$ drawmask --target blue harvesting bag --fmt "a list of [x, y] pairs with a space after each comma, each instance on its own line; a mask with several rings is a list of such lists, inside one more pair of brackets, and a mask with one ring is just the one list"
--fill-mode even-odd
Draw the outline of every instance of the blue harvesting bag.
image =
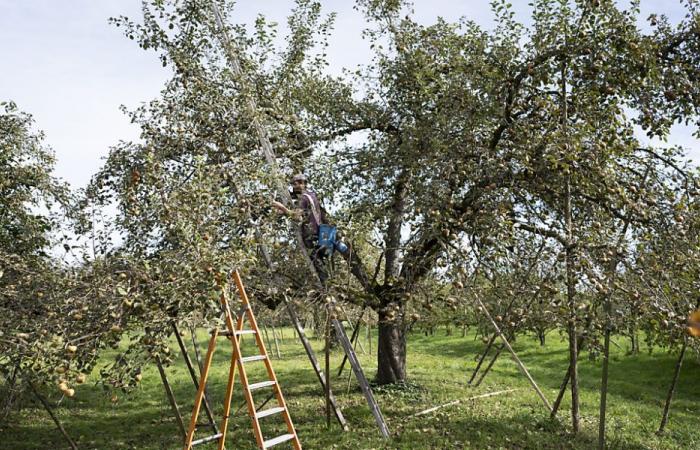
[[325, 224], [320, 224], [319, 227], [318, 243], [319, 247], [324, 248], [328, 256], [332, 254], [335, 247], [337, 228], [333, 226]]
[[348, 246], [343, 242], [337, 239], [337, 228], [333, 226], [325, 224], [321, 224], [319, 227], [318, 244], [320, 248], [323, 248], [327, 256], [331, 256], [334, 250], [338, 250], [342, 254], [346, 254], [349, 250]]

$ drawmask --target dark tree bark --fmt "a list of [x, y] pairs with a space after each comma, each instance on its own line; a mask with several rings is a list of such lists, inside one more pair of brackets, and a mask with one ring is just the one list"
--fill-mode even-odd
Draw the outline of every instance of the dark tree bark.
[[[564, 216], [567, 238], [565, 253], [567, 296], [567, 300], [570, 313], [568, 330], [569, 338], [569, 349], [571, 401], [571, 409], [572, 429], [574, 433], [578, 433], [580, 427], [579, 410], [578, 371], [578, 354], [576, 314], [576, 277], [574, 271], [574, 261], [575, 253], [572, 244], [574, 240], [574, 230], [572, 204], [572, 185], [571, 175], [566, 175], [565, 192]], [[567, 88], [566, 79], [566, 60], [562, 62], [561, 77], [562, 123], [564, 139], [564, 152], [570, 151], [567, 131], [568, 117]]]
[[544, 329], [538, 329], [537, 332], [537, 336], [539, 340], [540, 346], [545, 346], [546, 340], [546, 331], [545, 333]]
[[390, 284], [394, 278], [398, 277], [400, 270], [399, 257], [400, 259], [401, 232], [401, 228], [403, 224], [403, 218], [405, 206], [406, 188], [406, 183], [407, 175], [404, 170], [399, 176], [391, 208], [391, 215], [388, 223], [386, 232], [385, 267], [385, 284]]
[[[404, 381], [406, 377], [406, 338], [403, 326], [403, 309], [405, 296], [398, 295], [394, 292], [384, 292], [382, 296], [381, 307], [377, 309], [379, 317], [378, 332], [378, 356], [377, 383], [382, 384], [390, 384]], [[403, 217], [405, 205], [407, 173], [404, 169], [400, 174], [397, 183], [391, 208], [391, 215], [387, 226], [386, 237], [384, 286], [392, 286], [400, 275], [401, 268], [400, 263], [401, 228], [403, 224]]]
[[600, 392], [599, 425], [599, 431], [598, 450], [604, 450], [606, 437], [605, 433], [606, 425], [606, 414], [609, 372], [609, 360], [610, 338], [611, 332], [610, 325], [610, 299], [606, 297], [605, 304], [605, 312], [606, 318], [604, 336], [604, 341], [603, 362], [601, 383]]
[[573, 269], [572, 253], [571, 249], [567, 249], [566, 263], [567, 281], [567, 291], [568, 303], [570, 311], [570, 322], [568, 326], [569, 342], [569, 374], [571, 393], [571, 409], [572, 429], [574, 433], [578, 433], [580, 427], [579, 408], [578, 373], [578, 352], [576, 319], [575, 290], [575, 279]]
[[635, 324], [634, 326], [633, 324], [630, 331], [630, 352], [628, 352], [632, 355], [635, 355], [639, 353], [639, 346], [638, 337]]
[[406, 377], [406, 339], [404, 330], [400, 321], [392, 316], [388, 317], [387, 310], [383, 309], [379, 311], [379, 315], [378, 358], [377, 381], [380, 385], [386, 384], [390, 384], [404, 381]]

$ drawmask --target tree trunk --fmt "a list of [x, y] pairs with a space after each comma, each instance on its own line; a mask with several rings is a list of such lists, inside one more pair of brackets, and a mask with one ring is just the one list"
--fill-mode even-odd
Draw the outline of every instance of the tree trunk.
[[0, 423], [4, 422], [7, 419], [9, 415], [15, 400], [18, 395], [17, 392], [19, 390], [16, 383], [17, 379], [18, 367], [16, 367], [12, 370], [12, 374], [9, 377], [4, 374], [6, 395], [0, 401]]
[[[579, 414], [578, 369], [577, 363], [578, 357], [576, 314], [576, 280], [574, 270], [574, 250], [572, 245], [574, 238], [574, 226], [573, 221], [571, 175], [567, 173], [565, 185], [565, 193], [564, 216], [567, 238], [567, 243], [565, 251], [567, 296], [569, 311], [569, 324], [568, 328], [569, 340], [571, 407], [572, 428], [574, 433], [578, 433], [580, 427]], [[562, 61], [561, 76], [562, 125], [563, 137], [563, 149], [566, 154], [570, 151], [568, 139], [568, 113], [566, 71], [566, 60]]]
[[630, 353], [631, 355], [635, 355], [639, 353], [639, 347], [638, 338], [635, 325], [631, 325], [630, 336]]
[[[549, 419], [553, 419], [556, 417], [558, 410], [567, 388], [570, 377], [571, 367], [569, 366], [566, 371], [565, 376], [561, 384], [559, 392], [557, 397], [553, 405], [552, 412]], [[577, 341], [577, 353], [579, 353], [583, 350], [584, 338], [582, 335]]]
[[574, 433], [578, 433], [580, 427], [579, 414], [578, 370], [578, 354], [576, 318], [575, 297], [575, 282], [573, 272], [571, 257], [571, 251], [567, 248], [567, 292], [570, 315], [568, 328], [569, 338], [569, 366], [570, 370], [569, 374], [571, 393], [571, 409], [572, 429]]
[[608, 388], [609, 366], [609, 356], [611, 327], [610, 320], [610, 299], [606, 297], [605, 304], [605, 314], [606, 316], [605, 323], [603, 361], [602, 374], [600, 392], [599, 427], [599, 431], [598, 450], [605, 450], [605, 442], [606, 438], [605, 434], [606, 426], [606, 413]]
[[[406, 337], [402, 322], [403, 312], [403, 305], [401, 301], [390, 301], [395, 299], [388, 298], [381, 303], [383, 307], [378, 309], [378, 358], [377, 381], [380, 385], [391, 384], [405, 381], [406, 375]], [[400, 264], [401, 230], [406, 197], [406, 183], [409, 176], [407, 170], [402, 170], [399, 174], [395, 191], [393, 195], [389, 219], [385, 236], [385, 258], [384, 279], [386, 287], [391, 284], [399, 277], [401, 269]], [[401, 306], [397, 312], [391, 308], [395, 305]]]
[[406, 377], [406, 339], [404, 331], [399, 320], [395, 319], [389, 319], [384, 309], [380, 309], [379, 315], [378, 358], [377, 381], [380, 385], [392, 384], [405, 381]]

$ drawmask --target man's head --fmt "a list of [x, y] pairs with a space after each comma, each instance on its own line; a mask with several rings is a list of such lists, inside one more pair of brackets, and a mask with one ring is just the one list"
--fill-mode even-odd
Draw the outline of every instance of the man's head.
[[307, 180], [305, 175], [301, 173], [300, 173], [296, 175], [295, 175], [292, 180], [292, 184], [293, 192], [296, 194], [300, 194], [304, 192], [306, 188], [306, 182]]

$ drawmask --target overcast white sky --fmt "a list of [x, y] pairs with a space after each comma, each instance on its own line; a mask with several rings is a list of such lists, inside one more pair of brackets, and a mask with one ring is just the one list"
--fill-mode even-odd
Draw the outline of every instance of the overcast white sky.
[[[83, 187], [100, 166], [110, 147], [119, 141], [137, 139], [138, 131], [119, 110], [120, 104], [132, 108], [157, 96], [162, 85], [168, 77], [168, 69], [163, 68], [154, 53], [144, 51], [122, 35], [120, 30], [106, 23], [110, 16], [126, 15], [135, 19], [140, 18], [141, 0], [0, 0], [0, 100], [14, 100], [23, 111], [33, 114], [39, 128], [45, 131], [47, 144], [53, 148], [57, 157], [57, 175], [66, 180], [75, 188]], [[336, 11], [338, 15], [329, 53], [332, 72], [339, 73], [342, 67], [352, 67], [369, 61], [371, 56], [367, 43], [362, 41], [363, 18], [353, 7], [353, 0], [322, 0], [326, 12]], [[438, 15], [452, 21], [464, 16], [489, 28], [492, 19], [488, 0], [415, 0], [415, 18], [421, 22], [432, 23]], [[282, 24], [293, 4], [292, 0], [239, 0], [236, 21], [250, 23], [259, 12]], [[682, 14], [679, 0], [642, 0], [643, 18], [651, 12], [663, 12], [676, 21]], [[688, 129], [678, 127], [673, 134], [673, 142], [692, 149], [691, 154], [700, 162], [700, 142], [692, 137]], [[513, 0], [516, 10], [527, 23], [529, 13], [528, 0]]]

